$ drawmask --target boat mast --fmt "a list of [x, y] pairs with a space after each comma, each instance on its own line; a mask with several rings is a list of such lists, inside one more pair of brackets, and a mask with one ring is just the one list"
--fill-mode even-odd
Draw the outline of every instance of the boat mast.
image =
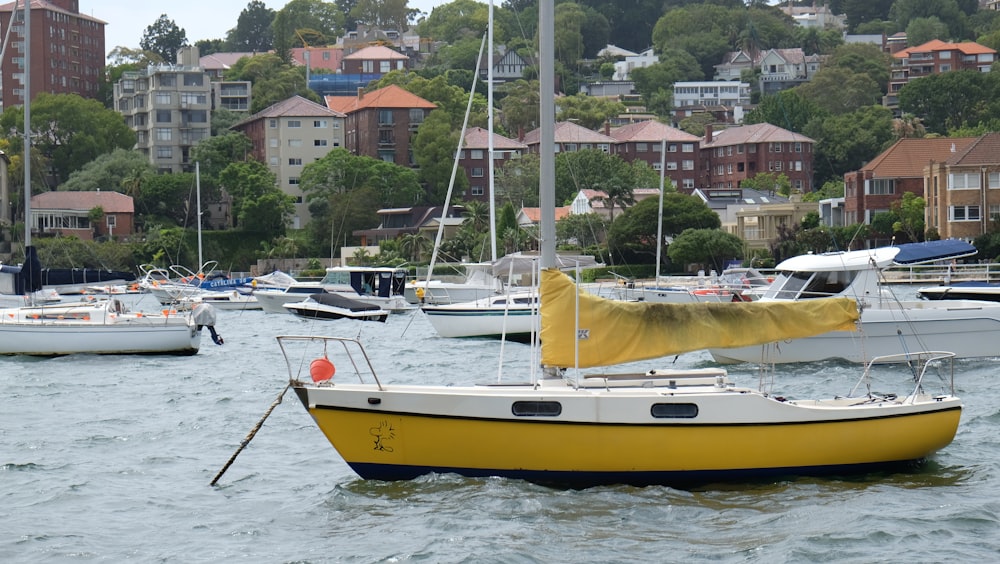
[[660, 169], [659, 198], [657, 232], [656, 262], [655, 275], [656, 285], [659, 285], [660, 275], [662, 242], [663, 242], [662, 232], [664, 191], [665, 183], [665, 164], [666, 138], [661, 141]]
[[30, 31], [31, 27], [30, 16], [31, 0], [25, 0], [23, 9], [25, 54], [23, 94], [24, 124], [23, 154], [24, 188], [25, 232], [25, 266], [27, 266], [28, 249], [31, 245], [31, 180], [30, 163], [31, 135], [30, 131], [31, 67], [30, 50], [31, 40]]
[[494, 76], [494, 62], [493, 58], [494, 50], [493, 34], [494, 2], [490, 0], [488, 7], [488, 52], [487, 61], [488, 65], [487, 74], [488, 106], [487, 110], [488, 126], [488, 188], [491, 249], [491, 262], [497, 262], [497, 241], [495, 209], [494, 142], [493, 134], [494, 128], [493, 86]]
[[195, 165], [196, 179], [196, 204], [197, 208], [196, 212], [197, 226], [198, 250], [198, 269], [200, 273], [204, 266], [203, 258], [202, 235], [202, 211], [201, 204], [200, 181], [200, 162], [196, 161]]
[[540, 228], [541, 268], [556, 268], [555, 237], [555, 155], [554, 130], [555, 126], [554, 75], [554, 0], [539, 0], [539, 56], [540, 154], [539, 188], [540, 192]]

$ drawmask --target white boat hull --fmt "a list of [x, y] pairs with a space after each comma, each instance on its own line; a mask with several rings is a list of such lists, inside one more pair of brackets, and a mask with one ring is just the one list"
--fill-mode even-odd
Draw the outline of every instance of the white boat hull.
[[497, 338], [504, 337], [514, 340], [527, 340], [538, 327], [537, 294], [513, 294], [509, 296], [500, 296], [466, 303], [425, 306], [421, 309], [439, 336], [450, 338], [483, 337]]
[[169, 314], [116, 313], [108, 310], [104, 302], [86, 303], [62, 304], [29, 308], [12, 308], [0, 310], [0, 354], [13, 355], [55, 356], [80, 353], [101, 354], [195, 354], [199, 350], [200, 333], [189, 315]]

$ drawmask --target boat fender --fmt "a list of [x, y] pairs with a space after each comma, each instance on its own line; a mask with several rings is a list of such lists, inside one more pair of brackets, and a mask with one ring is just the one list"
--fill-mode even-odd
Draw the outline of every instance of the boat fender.
[[197, 326], [199, 333], [203, 327], [207, 327], [210, 333], [213, 342], [218, 345], [224, 345], [224, 339], [216, 331], [214, 326], [216, 318], [215, 308], [210, 304], [202, 302], [196, 305], [192, 312], [193, 318]]
[[321, 357], [313, 360], [310, 364], [310, 375], [313, 381], [317, 383], [331, 380], [335, 374], [336, 370], [334, 365], [327, 357]]
[[421, 303], [424, 301], [424, 297], [425, 293], [424, 289], [425, 288], [419, 287], [415, 289], [415, 294], [418, 299]]

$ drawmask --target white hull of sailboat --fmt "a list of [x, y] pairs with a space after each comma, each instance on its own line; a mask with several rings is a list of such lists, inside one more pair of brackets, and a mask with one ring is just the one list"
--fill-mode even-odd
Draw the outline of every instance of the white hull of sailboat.
[[500, 296], [463, 303], [429, 306], [425, 306], [421, 308], [438, 335], [448, 338], [486, 337], [496, 338], [505, 337], [517, 340], [526, 340], [538, 327], [537, 294], [514, 294], [510, 296]]
[[189, 315], [127, 313], [110, 310], [107, 303], [98, 301], [93, 303], [61, 304], [49, 306], [0, 309], [0, 354], [51, 356], [81, 353], [102, 354], [195, 354], [199, 350], [200, 333]]

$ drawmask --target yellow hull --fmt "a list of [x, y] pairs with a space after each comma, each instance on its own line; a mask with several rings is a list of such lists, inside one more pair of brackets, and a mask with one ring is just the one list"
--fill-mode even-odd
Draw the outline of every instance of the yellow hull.
[[952, 442], [961, 414], [960, 407], [912, 414], [849, 420], [768, 424], [710, 425], [687, 423], [645, 424], [572, 423], [548, 421], [456, 418], [310, 406], [309, 412], [343, 458], [365, 479], [405, 479], [433, 471], [476, 476], [503, 476], [567, 483], [666, 483], [789, 474], [815, 474], [854, 471], [921, 459]]

